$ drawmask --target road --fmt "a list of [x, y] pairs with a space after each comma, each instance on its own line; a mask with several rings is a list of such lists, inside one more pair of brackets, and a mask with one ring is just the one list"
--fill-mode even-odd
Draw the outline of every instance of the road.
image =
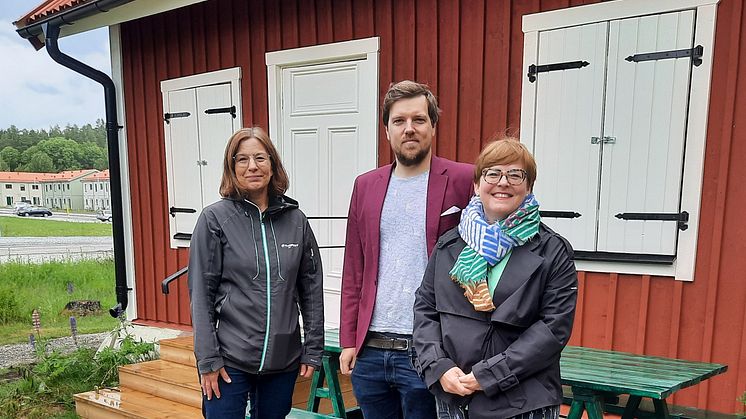
[[[74, 222], [102, 222], [95, 218], [97, 214], [68, 214], [64, 212], [53, 212], [53, 215], [50, 217], [31, 217], [34, 218], [42, 218], [52, 220]], [[0, 216], [6, 216], [19, 217], [13, 213], [13, 209], [4, 208], [0, 208]]]
[[71, 261], [83, 259], [90, 259], [113, 258], [113, 237], [0, 237], [0, 263], [5, 263], [11, 261], [38, 263], [49, 261]]

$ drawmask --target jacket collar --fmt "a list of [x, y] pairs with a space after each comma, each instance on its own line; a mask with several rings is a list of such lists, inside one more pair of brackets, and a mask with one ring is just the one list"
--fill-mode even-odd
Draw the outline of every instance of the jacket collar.
[[[270, 195], [267, 209], [264, 212], [265, 215], [275, 215], [290, 209], [296, 209], [300, 207], [297, 201], [284, 195]], [[250, 201], [243, 198], [226, 197], [225, 199], [233, 201], [248, 211], [259, 211], [258, 207]]]

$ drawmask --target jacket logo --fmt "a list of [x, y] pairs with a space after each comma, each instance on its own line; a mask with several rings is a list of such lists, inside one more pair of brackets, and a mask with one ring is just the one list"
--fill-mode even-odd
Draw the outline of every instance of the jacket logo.
[[291, 248], [295, 248], [299, 246], [299, 244], [297, 243], [283, 243], [282, 245], [281, 243], [281, 248], [286, 248], [290, 249]]

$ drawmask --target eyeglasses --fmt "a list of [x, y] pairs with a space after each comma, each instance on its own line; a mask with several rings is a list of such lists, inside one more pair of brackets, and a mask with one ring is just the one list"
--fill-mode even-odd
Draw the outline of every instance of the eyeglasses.
[[513, 186], [517, 186], [523, 183], [527, 177], [527, 172], [522, 169], [511, 169], [504, 172], [498, 169], [491, 169], [490, 168], [482, 170], [482, 178], [489, 184], [495, 185], [499, 183], [504, 175], [508, 183]]
[[264, 166], [270, 163], [270, 158], [267, 154], [263, 154], [259, 154], [251, 155], [240, 154], [236, 154], [233, 158], [237, 167], [243, 168], [248, 167], [251, 159], [253, 159], [257, 167], [258, 166]]

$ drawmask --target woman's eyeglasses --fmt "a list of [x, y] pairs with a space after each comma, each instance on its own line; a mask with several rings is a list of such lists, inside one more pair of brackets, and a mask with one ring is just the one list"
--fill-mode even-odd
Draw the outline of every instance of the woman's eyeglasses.
[[505, 171], [487, 168], [482, 171], [482, 178], [489, 184], [495, 185], [499, 183], [504, 175], [509, 185], [517, 186], [523, 183], [527, 177], [527, 172], [522, 169], [512, 169]]
[[248, 167], [251, 159], [253, 159], [256, 166], [264, 166], [270, 163], [270, 157], [266, 154], [259, 154], [251, 155], [240, 154], [236, 154], [233, 158], [237, 167], [242, 168]]

